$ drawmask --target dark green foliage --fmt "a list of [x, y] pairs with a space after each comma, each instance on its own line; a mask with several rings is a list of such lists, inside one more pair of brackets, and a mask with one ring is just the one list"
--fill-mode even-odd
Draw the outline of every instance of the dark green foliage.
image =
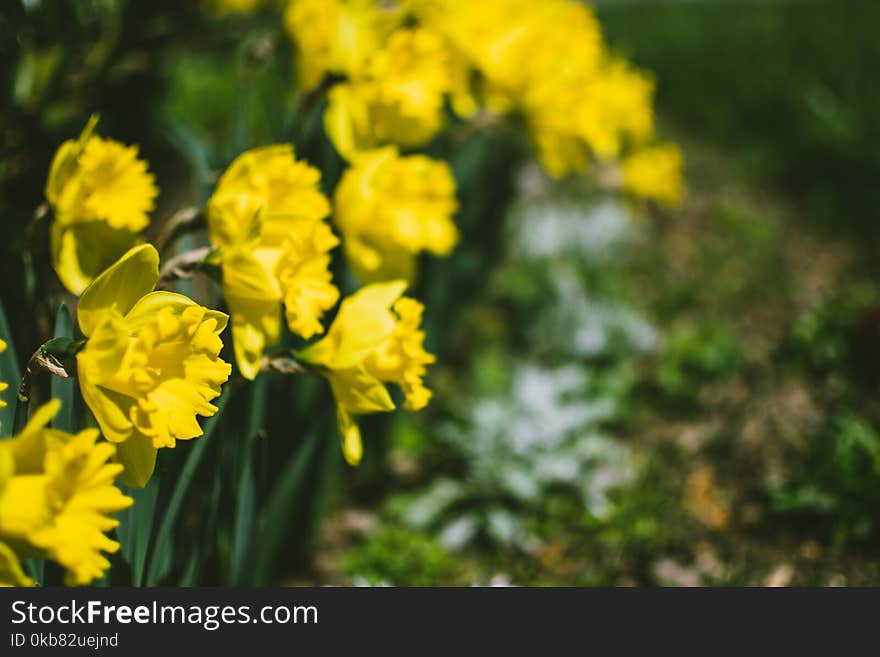
[[787, 514], [806, 524], [812, 525], [812, 531], [819, 529], [826, 533], [837, 543], [868, 540], [876, 537], [880, 528], [877, 511], [880, 500], [880, 437], [869, 421], [854, 415], [842, 415], [833, 419], [812, 439], [799, 466], [785, 486], [773, 492], [774, 509], [781, 514]]
[[734, 375], [743, 362], [735, 332], [728, 325], [711, 323], [697, 326], [685, 325], [669, 334], [656, 367], [655, 383], [661, 394], [669, 397], [672, 402], [685, 403], [695, 400], [700, 385]]
[[785, 191], [801, 211], [833, 232], [845, 229], [869, 241], [863, 245], [875, 250], [879, 227], [874, 219], [880, 200], [880, 189], [872, 182], [880, 176], [880, 128], [874, 118], [880, 111], [880, 89], [873, 83], [880, 58], [880, 47], [873, 27], [880, 19], [880, 5], [870, 0], [819, 0], [803, 2], [710, 2], [682, 5], [674, 2], [600, 3], [598, 13], [611, 42], [640, 64], [654, 71], [658, 82], [658, 105], [661, 111], [726, 152], [746, 176], [762, 185], [770, 183]]

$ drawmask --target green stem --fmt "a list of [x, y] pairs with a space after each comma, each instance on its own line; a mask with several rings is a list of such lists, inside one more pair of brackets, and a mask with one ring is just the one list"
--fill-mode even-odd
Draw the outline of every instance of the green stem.
[[71, 338], [59, 337], [48, 341], [35, 351], [26, 366], [18, 389], [15, 414], [13, 424], [13, 435], [17, 435], [26, 425], [28, 418], [28, 409], [31, 397], [32, 380], [36, 371], [45, 370], [55, 375], [67, 378], [76, 375], [76, 365], [75, 354], [85, 345], [85, 340], [75, 340]]
[[21, 391], [20, 390], [17, 398], [14, 418], [12, 435], [14, 436], [19, 434], [27, 423], [28, 418], [29, 396], [22, 396]]
[[176, 240], [184, 235], [201, 230], [205, 227], [205, 217], [203, 209], [196, 207], [189, 207], [176, 212], [165, 224], [156, 241], [157, 249], [159, 252], [164, 254], [165, 250], [173, 244]]

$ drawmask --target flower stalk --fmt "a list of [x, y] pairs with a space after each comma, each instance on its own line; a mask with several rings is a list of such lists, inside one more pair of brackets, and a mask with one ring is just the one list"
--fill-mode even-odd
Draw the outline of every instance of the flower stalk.
[[212, 272], [212, 268], [209, 259], [216, 249], [208, 246], [190, 250], [177, 255], [166, 261], [161, 270], [157, 289], [166, 288], [171, 283], [177, 280], [192, 278], [194, 274], [200, 271]]
[[33, 376], [40, 371], [47, 371], [51, 374], [65, 378], [76, 377], [76, 355], [83, 347], [86, 341], [63, 337], [50, 339], [36, 350], [26, 366], [18, 389], [13, 434], [19, 433], [27, 423]]
[[205, 216], [203, 210], [197, 207], [191, 206], [180, 210], [173, 214], [165, 223], [161, 232], [156, 239], [156, 246], [161, 255], [178, 239], [185, 235], [199, 230], [205, 227]]

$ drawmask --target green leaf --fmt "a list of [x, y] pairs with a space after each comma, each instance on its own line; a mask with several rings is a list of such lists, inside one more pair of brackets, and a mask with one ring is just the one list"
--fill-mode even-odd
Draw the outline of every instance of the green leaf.
[[286, 537], [297, 531], [296, 522], [291, 520], [294, 502], [302, 493], [310, 479], [310, 472], [316, 447], [321, 436], [320, 431], [313, 431], [302, 445], [294, 451], [271, 494], [268, 508], [261, 524], [259, 545], [255, 548], [254, 584], [260, 586], [268, 583], [272, 575], [273, 566]]
[[143, 585], [146, 562], [152, 536], [157, 503], [160, 487], [160, 481], [158, 477], [153, 477], [144, 489], [123, 487], [123, 492], [133, 498], [134, 502], [132, 506], [118, 514], [120, 524], [117, 531], [122, 547], [123, 556], [132, 568], [132, 585], [137, 586]]
[[231, 572], [231, 580], [234, 585], [245, 585], [247, 577], [247, 558], [255, 524], [255, 485], [250, 445], [247, 446], [247, 454], [238, 487], [236, 514], [234, 527]]
[[6, 402], [6, 406], [0, 410], [0, 436], [10, 437], [13, 427], [16, 403], [15, 391], [20, 381], [21, 377], [11, 332], [1, 302], [0, 305], [0, 337], [7, 345], [6, 350], [0, 354], [0, 380], [10, 386], [2, 395], [2, 399]]
[[218, 410], [205, 424], [204, 435], [192, 441], [189, 454], [179, 475], [168, 503], [163, 512], [146, 575], [146, 586], [154, 586], [167, 575], [173, 562], [173, 534], [176, 521], [198, 467], [202, 459], [231, 395], [231, 390], [227, 387], [215, 404]]
[[239, 478], [236, 513], [234, 526], [231, 571], [231, 582], [236, 585], [244, 585], [248, 574], [252, 572], [248, 568], [250, 548], [256, 522], [256, 492], [253, 461], [253, 452], [257, 446], [256, 442], [265, 424], [269, 385], [269, 377], [265, 374], [258, 377], [250, 387], [251, 397], [249, 408], [248, 424], [243, 449], [243, 461]]
[[[51, 376], [51, 397], [61, 401], [61, 408], [52, 422], [52, 427], [71, 433], [75, 433], [79, 430], [80, 403], [77, 382], [74, 378], [66, 378], [59, 376]], [[44, 348], [51, 343], [67, 349], [73, 349], [74, 326], [72, 318], [65, 304], [61, 303], [56, 316], [53, 340], [47, 342]]]
[[43, 586], [44, 582], [44, 578], [45, 560], [41, 559], [34, 559], [36, 558], [22, 561], [24, 569], [31, 578], [34, 579], [38, 586]]
[[186, 565], [183, 570], [180, 580], [177, 584], [181, 587], [191, 587], [198, 585], [198, 580], [199, 565], [201, 561], [202, 551], [200, 545], [193, 545], [190, 550]]

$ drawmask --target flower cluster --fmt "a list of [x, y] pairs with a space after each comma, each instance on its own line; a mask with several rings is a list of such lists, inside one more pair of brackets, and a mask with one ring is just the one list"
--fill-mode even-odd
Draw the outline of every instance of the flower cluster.
[[[160, 451], [204, 434], [199, 418], [212, 417], [233, 368], [223, 357], [227, 322], [239, 381], [251, 381], [268, 369], [325, 377], [332, 392], [345, 460], [357, 465], [364, 452], [357, 416], [394, 410], [391, 384], [408, 412], [422, 410], [433, 396], [424, 379], [435, 357], [425, 349], [422, 303], [404, 293], [416, 280], [419, 255], [448, 256], [462, 237], [454, 220], [459, 206], [453, 168], [445, 161], [412, 150], [430, 143], [449, 125], [488, 118], [521, 121], [546, 172], [557, 177], [599, 166], [618, 188], [669, 207], [683, 198], [682, 156], [675, 146], [656, 143], [652, 109], [653, 79], [609, 51], [591, 9], [573, 0], [488, 0], [468, 4], [457, 0], [290, 0], [283, 21], [295, 45], [298, 80], [304, 94], [325, 94], [324, 131], [346, 163], [335, 190], [323, 189], [321, 171], [299, 158], [290, 144], [267, 145], [242, 152], [222, 173], [208, 202], [192, 215], [204, 218], [208, 245], [189, 253], [197, 269], [216, 275], [228, 315], [168, 289], [177, 269], [161, 268], [159, 251], [142, 241], [159, 189], [136, 148], [96, 135], [94, 116], [77, 139], [62, 143], [51, 164], [44, 194], [51, 209], [50, 246], [53, 266], [62, 285], [74, 296], [81, 340], [67, 339], [61, 359], [38, 361], [55, 373], [78, 378], [79, 392], [98, 425], [73, 434], [47, 427], [60, 407], [56, 399], [35, 410], [26, 425], [28, 395], [19, 395], [14, 438], [0, 442], [0, 584], [31, 585], [20, 558], [50, 558], [65, 568], [69, 584], [87, 584], [102, 576], [119, 544], [107, 535], [118, 523], [111, 515], [133, 503], [115, 484], [144, 488], [152, 479]], [[206, 5], [216, 14], [247, 14], [270, 4], [257, 0], [216, 0]], [[360, 286], [334, 281], [334, 251], [338, 245]], [[353, 288], [343, 299], [339, 288]]]
[[[576, 0], [490, 0], [465, 4], [456, 0], [418, 0], [411, 2], [372, 2], [368, 0], [291, 0], [286, 13], [286, 27], [297, 49], [301, 86], [311, 88], [323, 80], [343, 79], [331, 88], [325, 118], [326, 132], [342, 155], [350, 160], [379, 145], [420, 146], [434, 137], [447, 122], [446, 103], [459, 118], [468, 119], [479, 113], [521, 116], [543, 167], [554, 178], [585, 170], [595, 163], [608, 164], [655, 147], [653, 107], [654, 78], [609, 51], [592, 10]], [[681, 189], [681, 158], [667, 157], [658, 171], [632, 167], [620, 180], [629, 193], [670, 205], [679, 198], [668, 190]], [[659, 183], [667, 193], [654, 194]], [[676, 148], [666, 145], [663, 153]]]

